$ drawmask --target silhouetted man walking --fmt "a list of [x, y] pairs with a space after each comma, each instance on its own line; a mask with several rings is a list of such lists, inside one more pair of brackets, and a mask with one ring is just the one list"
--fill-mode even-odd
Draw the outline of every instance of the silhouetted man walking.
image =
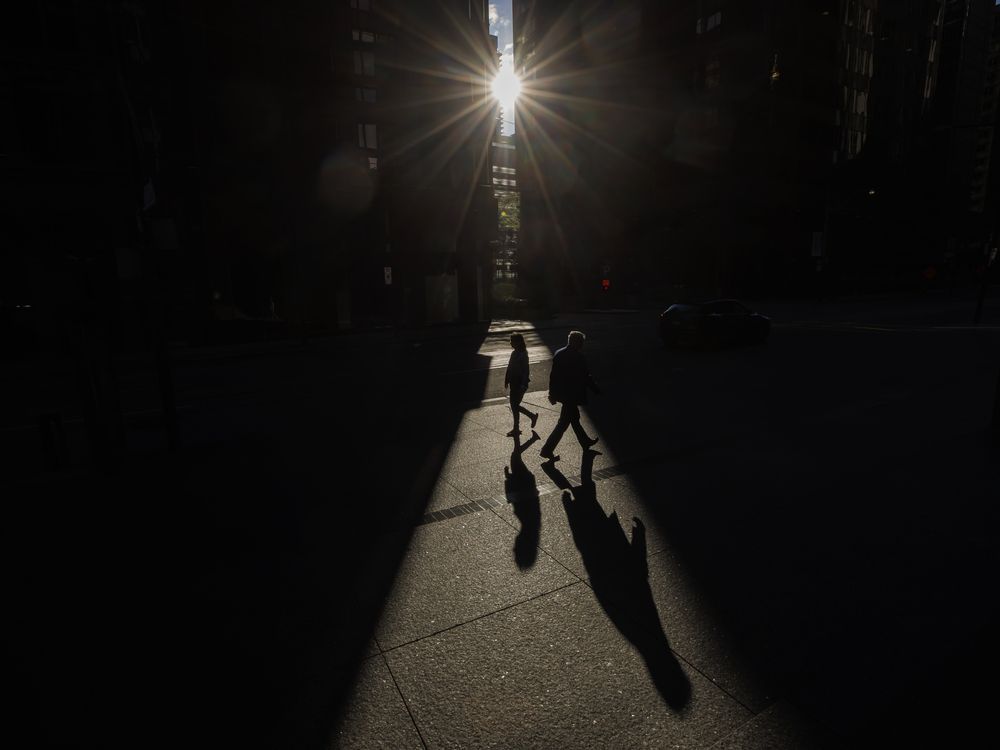
[[567, 428], [571, 425], [582, 447], [589, 448], [598, 442], [598, 438], [590, 438], [581, 426], [579, 406], [587, 402], [587, 388], [599, 394], [600, 390], [590, 375], [588, 366], [582, 351], [585, 339], [584, 333], [572, 330], [568, 335], [567, 346], [557, 351], [553, 356], [548, 395], [550, 403], [554, 404], [558, 402], [562, 404], [560, 415], [556, 426], [540, 451], [541, 457], [553, 460], [559, 460], [554, 451]]

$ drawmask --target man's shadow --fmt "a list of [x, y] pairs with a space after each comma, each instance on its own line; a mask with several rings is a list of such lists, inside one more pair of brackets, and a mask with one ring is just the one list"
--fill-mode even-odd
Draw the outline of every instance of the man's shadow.
[[592, 479], [593, 462], [597, 452], [585, 451], [581, 460], [580, 487], [572, 487], [568, 479], [550, 462], [543, 463], [542, 468], [556, 486], [563, 489], [562, 500], [573, 536], [598, 601], [614, 625], [635, 647], [643, 658], [653, 682], [668, 705], [675, 710], [683, 710], [690, 698], [691, 686], [670, 648], [662, 627], [649, 583], [646, 551], [645, 528], [641, 520], [635, 516], [629, 542], [614, 510], [609, 517], [596, 500], [596, 487]]
[[528, 470], [521, 457], [525, 450], [541, 438], [532, 430], [532, 437], [522, 445], [519, 436], [514, 436], [515, 448], [511, 455], [509, 467], [504, 467], [506, 499], [513, 506], [514, 512], [522, 525], [514, 544], [514, 555], [516, 563], [522, 570], [530, 568], [536, 562], [541, 521], [538, 489], [534, 475]]

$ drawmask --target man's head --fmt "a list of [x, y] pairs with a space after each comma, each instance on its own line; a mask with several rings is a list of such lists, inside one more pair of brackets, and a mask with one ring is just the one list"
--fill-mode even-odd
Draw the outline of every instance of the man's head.
[[583, 349], [585, 339], [585, 335], [580, 331], [575, 330], [568, 333], [567, 346], [578, 351]]

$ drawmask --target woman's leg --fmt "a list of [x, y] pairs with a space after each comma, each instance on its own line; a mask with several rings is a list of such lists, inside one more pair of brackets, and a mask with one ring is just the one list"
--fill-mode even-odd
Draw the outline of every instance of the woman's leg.
[[516, 428], [519, 421], [519, 413], [522, 413], [530, 419], [532, 428], [534, 428], [538, 418], [538, 414], [530, 411], [521, 405], [521, 402], [526, 391], [523, 390], [517, 393], [516, 405], [513, 394], [511, 399], [512, 409], [514, 411], [515, 427]]
[[519, 433], [520, 403], [523, 393], [511, 388], [509, 395], [510, 406], [513, 417], [513, 428], [512, 433]]

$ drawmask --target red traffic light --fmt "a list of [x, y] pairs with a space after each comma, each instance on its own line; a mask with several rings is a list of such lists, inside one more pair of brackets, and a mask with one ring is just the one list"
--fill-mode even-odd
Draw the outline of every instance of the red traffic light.
[[608, 291], [610, 287], [610, 280], [608, 279], [602, 279], [601, 284], [601, 286], [604, 291]]

